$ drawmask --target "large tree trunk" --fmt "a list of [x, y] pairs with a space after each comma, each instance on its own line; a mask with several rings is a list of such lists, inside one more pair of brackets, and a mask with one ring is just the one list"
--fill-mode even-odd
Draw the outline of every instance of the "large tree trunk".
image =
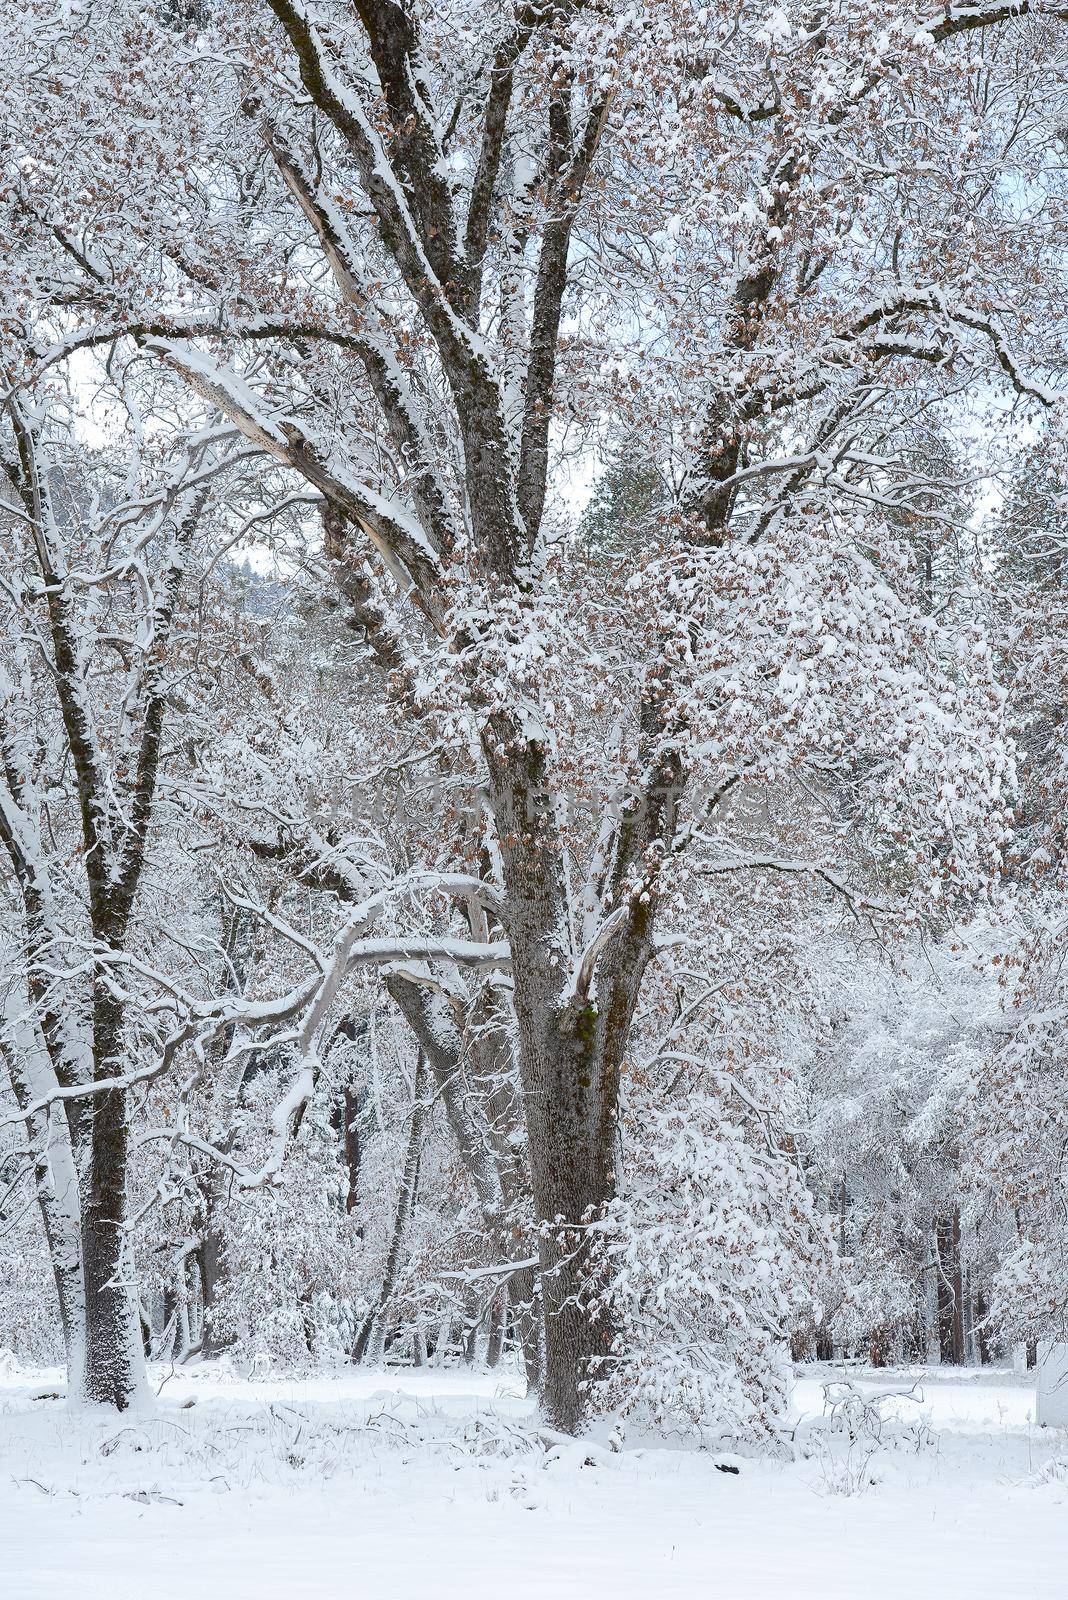
[[129, 1273], [129, 1253], [124, 1227], [126, 1220], [126, 1167], [128, 1138], [124, 1094], [115, 1091], [102, 1097], [95, 1108], [89, 1186], [83, 1213], [83, 1250], [86, 1317], [84, 1394], [87, 1401], [126, 1410], [140, 1394], [144, 1382], [143, 1353], [137, 1309]]
[[570, 980], [573, 952], [569, 886], [559, 843], [545, 750], [537, 743], [516, 741], [517, 731], [507, 718], [491, 718], [483, 742], [489, 768], [506, 895], [505, 916], [511, 950], [518, 1062], [538, 1246], [542, 1352], [541, 1399], [550, 1426], [571, 1433], [581, 1430], [588, 1408], [588, 1386], [599, 1360], [611, 1352], [613, 1332], [607, 1310], [597, 1317], [591, 1290], [589, 1224], [599, 1221], [614, 1193], [613, 1146], [618, 1078], [606, 1062], [604, 1018]]
[[128, 1136], [125, 1092], [112, 1091], [99, 1097], [94, 1109], [88, 1191], [83, 1210], [83, 1248], [86, 1317], [84, 1394], [87, 1401], [126, 1410], [137, 1399], [144, 1385], [143, 1345], [130, 1273], [128, 1242], [125, 1231]]
[[520, 1033], [526, 1035], [522, 1049], [529, 1156], [536, 1217], [541, 1221], [539, 1245], [543, 1356], [541, 1391], [544, 1411], [551, 1426], [570, 1433], [580, 1430], [588, 1408], [588, 1385], [601, 1361], [611, 1353], [614, 1330], [607, 1309], [594, 1304], [588, 1224], [600, 1220], [614, 1194], [613, 1140], [615, 1100], [584, 1051], [552, 1029], [545, 1029], [528, 1013], [520, 1019]]
[[620, 1074], [643, 976], [652, 957], [657, 865], [674, 831], [675, 804], [685, 779], [675, 752], [652, 756], [663, 731], [661, 684], [654, 672], [643, 691], [643, 738], [648, 740], [650, 782], [638, 802], [628, 806], [619, 819], [605, 899], [592, 940], [580, 954], [574, 950], [571, 895], [543, 748], [526, 743], [521, 762], [508, 749], [511, 725], [492, 720], [484, 745], [490, 770], [506, 894], [505, 916], [512, 953], [513, 1000], [534, 1212], [539, 1229], [543, 1409], [551, 1426], [570, 1433], [581, 1431], [589, 1411], [590, 1386], [613, 1355], [617, 1333], [613, 1306], [594, 1261], [591, 1230], [602, 1222], [615, 1193]]

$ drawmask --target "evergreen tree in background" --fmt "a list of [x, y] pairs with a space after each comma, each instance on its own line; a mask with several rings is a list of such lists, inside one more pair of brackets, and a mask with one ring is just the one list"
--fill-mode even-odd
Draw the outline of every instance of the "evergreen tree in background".
[[1045, 432], [1023, 452], [1008, 485], [1004, 501], [995, 521], [993, 535], [999, 575], [1008, 583], [1023, 585], [1033, 589], [1062, 590], [1068, 573], [1068, 488], [1051, 439]]
[[582, 540], [590, 553], [632, 550], [642, 541], [656, 515], [668, 506], [670, 499], [669, 487], [661, 470], [638, 446], [637, 441], [628, 441], [627, 445], [615, 449], [609, 457], [599, 478], [580, 526]]
[[991, 558], [996, 576], [994, 586], [1000, 611], [1003, 670], [1010, 696], [1019, 775], [1016, 809], [1018, 870], [1043, 876], [1063, 860], [1064, 833], [1059, 802], [1065, 776], [1062, 732], [1068, 712], [1068, 657], [1063, 644], [1068, 616], [1068, 496], [1056, 439], [1046, 430], [1023, 450], [990, 534]]
[[974, 510], [974, 493], [963, 451], [945, 428], [938, 426], [912, 428], [893, 448], [893, 481], [888, 493], [895, 502], [887, 520], [910, 547], [917, 570], [921, 605], [928, 615], [948, 604], [975, 556], [975, 542], [969, 526]]

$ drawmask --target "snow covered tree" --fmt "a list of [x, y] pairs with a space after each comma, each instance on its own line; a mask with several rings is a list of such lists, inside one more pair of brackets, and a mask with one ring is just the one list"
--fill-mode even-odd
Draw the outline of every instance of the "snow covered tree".
[[[554, 1425], [582, 1426], [591, 1378], [621, 1333], [612, 1297], [601, 1295], [590, 1244], [612, 1212], [621, 1085], [635, 1047], [635, 1018], [659, 959], [701, 898], [689, 886], [795, 875], [867, 913], [857, 838], [893, 843], [905, 859], [894, 915], [911, 916], [982, 881], [1004, 839], [1002, 705], [987, 641], [973, 619], [932, 614], [895, 517], [907, 426], [981, 378], [1024, 403], [1050, 406], [1049, 357], [1033, 291], [1052, 270], [1050, 240], [1064, 214], [1048, 106], [1063, 101], [1055, 6], [954, 8], [937, 14], [843, 2], [815, 18], [803, 9], [233, 1], [151, 17], [123, 0], [100, 13], [4, 8], [5, 70], [40, 85], [31, 110], [12, 111], [2, 204], [13, 249], [0, 269], [2, 315], [34, 325], [32, 371], [115, 342], [152, 371], [179, 377], [297, 491], [315, 498], [321, 544], [298, 552], [334, 578], [382, 721], [403, 728], [454, 800], [418, 869], [345, 854], [346, 839], [312, 847], [299, 869], [339, 866], [329, 937], [292, 937], [317, 968], [301, 987], [300, 1071], [278, 1114], [278, 1151], [315, 1089], [317, 1038], [352, 967], [377, 964], [443, 1084], [458, 1041], [492, 1039], [508, 1059], [485, 1068], [467, 1051], [467, 1074], [517, 1088], [539, 1259], [543, 1400]], [[569, 434], [594, 438], [610, 413], [631, 434], [647, 433], [654, 460], [687, 441], [676, 499], [612, 572], [593, 568], [557, 494]], [[788, 811], [804, 793], [826, 821], [781, 854], [778, 829], [751, 826], [753, 811]], [[1031, 184], [1044, 190], [1040, 227], [1019, 229], [1013, 196]], [[499, 1169], [483, 1182], [487, 1230], [509, 1207]], [[389, 934], [368, 933], [373, 918], [392, 918]]]
[[136, 1398], [142, 1371], [140, 1322], [129, 1250], [127, 1195], [131, 1092], [169, 1068], [176, 1046], [167, 1042], [170, 984], [154, 966], [162, 934], [141, 916], [141, 886], [153, 870], [162, 790], [170, 772], [167, 718], [189, 668], [190, 623], [185, 586], [211, 496], [232, 462], [233, 430], [201, 425], [154, 440], [141, 433], [135, 401], [116, 366], [110, 387], [112, 404], [130, 406], [126, 445], [90, 447], [79, 436], [72, 393], [50, 382], [8, 390], [0, 439], [3, 632], [0, 645], [0, 840], [11, 899], [5, 916], [3, 1056], [31, 1142], [38, 1196], [52, 1257], [73, 1393], [123, 1408]]

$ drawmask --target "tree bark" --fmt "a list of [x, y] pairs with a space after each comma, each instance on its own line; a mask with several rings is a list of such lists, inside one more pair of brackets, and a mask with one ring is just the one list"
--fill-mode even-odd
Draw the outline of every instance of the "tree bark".
[[600, 1220], [614, 1193], [612, 1146], [592, 1123], [590, 1086], [583, 1080], [581, 1068], [568, 1051], [534, 1058], [530, 1066], [531, 1090], [528, 1096], [528, 1131], [536, 1216], [542, 1221], [539, 1242], [539, 1280], [542, 1302], [543, 1365], [541, 1388], [543, 1406], [550, 1425], [568, 1433], [579, 1431], [588, 1408], [588, 1384], [600, 1362], [611, 1354], [613, 1330], [607, 1313], [599, 1317], [591, 1295], [591, 1256], [588, 1224]]
[[486, 1349], [486, 1366], [491, 1370], [496, 1369], [500, 1362], [504, 1347], [507, 1313], [507, 1294], [502, 1290], [494, 1297], [489, 1309], [489, 1332]]
[[203, 1313], [202, 1353], [206, 1359], [218, 1356], [233, 1344], [233, 1335], [225, 1326], [222, 1302], [228, 1275], [226, 1256], [226, 1239], [223, 1217], [226, 1203], [217, 1172], [209, 1175], [199, 1257]]
[[963, 1366], [966, 1360], [964, 1331], [963, 1292], [960, 1241], [960, 1209], [955, 1207], [950, 1214], [939, 1219], [937, 1226], [937, 1237], [939, 1268], [938, 1293], [940, 1349], [942, 1362]]
[[358, 1118], [361, 1107], [359, 1099], [348, 1086], [344, 1088], [340, 1107], [342, 1147], [347, 1177], [347, 1187], [345, 1205], [346, 1212], [351, 1213], [357, 1206], [359, 1195], [359, 1175], [362, 1156], [360, 1142]]
[[138, 1314], [131, 1283], [128, 1243], [125, 1231], [128, 1130], [125, 1093], [112, 1090], [98, 1097], [93, 1116], [89, 1181], [83, 1216], [83, 1250], [86, 1313], [84, 1394], [87, 1402], [108, 1405], [122, 1411], [134, 1403], [144, 1383], [144, 1364]]
[[979, 1359], [981, 1365], [991, 1364], [992, 1356], [990, 1345], [989, 1332], [986, 1322], [988, 1308], [982, 1289], [976, 1294], [976, 1313], [975, 1328]]

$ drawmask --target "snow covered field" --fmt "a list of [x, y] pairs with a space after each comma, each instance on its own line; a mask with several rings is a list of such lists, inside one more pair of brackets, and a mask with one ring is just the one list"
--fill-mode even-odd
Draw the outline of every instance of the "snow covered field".
[[[1033, 1391], [1005, 1372], [921, 1376], [922, 1402], [884, 1401], [881, 1440], [825, 1433], [821, 1371], [797, 1384], [797, 1459], [756, 1459], [632, 1442], [621, 1452], [532, 1438], [533, 1418], [518, 1390], [496, 1376], [454, 1372], [359, 1373], [294, 1382], [229, 1380], [203, 1370], [176, 1374], [164, 1382], [155, 1416], [128, 1421], [68, 1416], [60, 1400], [33, 1398], [55, 1388], [55, 1373], [9, 1374], [0, 1385], [0, 1595], [11, 1600], [241, 1600], [404, 1600], [554, 1597], [780, 1597], [784, 1600], [955, 1600], [1062, 1600], [1068, 1592], [1068, 1435], [1033, 1427]], [[852, 1373], [864, 1389], [911, 1383], [916, 1374]]]

